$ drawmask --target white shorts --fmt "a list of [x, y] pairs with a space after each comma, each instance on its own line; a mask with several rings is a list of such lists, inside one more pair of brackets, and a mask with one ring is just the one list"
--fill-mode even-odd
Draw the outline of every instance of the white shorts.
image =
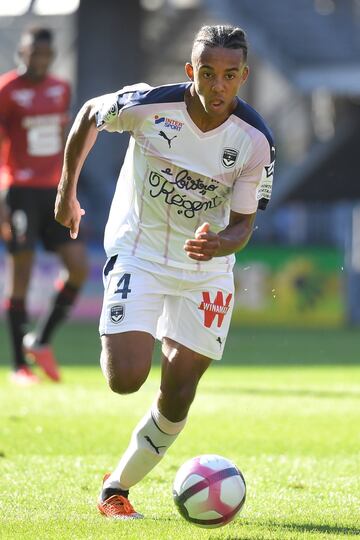
[[122, 258], [115, 256], [107, 261], [103, 271], [104, 287], [104, 298], [99, 327], [100, 335], [120, 333], [133, 330], [148, 332], [159, 340], [168, 337], [196, 352], [212, 359], [221, 359], [229, 328], [234, 298], [234, 285], [232, 272], [223, 273], [185, 270], [165, 266], [158, 263], [134, 257]]

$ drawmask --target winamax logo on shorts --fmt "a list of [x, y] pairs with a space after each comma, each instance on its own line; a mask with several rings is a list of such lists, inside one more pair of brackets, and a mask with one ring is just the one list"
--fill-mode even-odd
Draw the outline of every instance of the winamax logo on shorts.
[[183, 122], [163, 116], [155, 115], [154, 120], [154, 121], [156, 125], [163, 124], [163, 127], [172, 129], [179, 132], [182, 128], [184, 124]]
[[230, 306], [230, 302], [233, 294], [229, 292], [224, 303], [223, 291], [218, 291], [216, 295], [215, 300], [211, 302], [209, 292], [202, 292], [203, 300], [197, 309], [204, 311], [204, 327], [210, 328], [213, 323], [215, 318], [217, 317], [217, 327], [220, 328], [223, 322], [224, 318], [228, 311]]

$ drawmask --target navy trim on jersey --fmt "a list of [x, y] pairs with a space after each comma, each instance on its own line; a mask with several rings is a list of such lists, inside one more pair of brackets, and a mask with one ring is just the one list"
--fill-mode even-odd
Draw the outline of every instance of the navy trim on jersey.
[[[274, 141], [273, 136], [270, 130], [267, 126], [262, 118], [259, 113], [244, 101], [238, 98], [238, 103], [236, 108], [233, 112], [233, 114], [261, 132], [266, 138], [269, 144], [270, 150], [270, 164], [275, 160], [275, 152]], [[258, 209], [265, 210], [269, 200], [262, 197], [258, 202]]]
[[192, 83], [183, 83], [161, 86], [153, 88], [141, 90], [130, 90], [120, 93], [117, 100], [119, 109], [140, 105], [148, 105], [162, 103], [166, 103], [183, 102], [186, 89], [190, 87]]
[[[241, 119], [261, 132], [262, 132], [268, 141], [270, 146], [270, 151], [274, 145], [274, 141], [273, 136], [270, 130], [267, 126], [262, 118], [259, 113], [248, 104], [244, 101], [238, 98], [238, 103], [236, 108], [232, 113], [237, 116]], [[271, 162], [273, 160], [271, 154]]]

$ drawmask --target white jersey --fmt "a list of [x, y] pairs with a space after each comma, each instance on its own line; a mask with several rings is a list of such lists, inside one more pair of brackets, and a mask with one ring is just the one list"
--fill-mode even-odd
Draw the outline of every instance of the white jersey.
[[172, 84], [154, 88], [142, 83], [98, 98], [96, 117], [98, 129], [113, 132], [130, 131], [131, 138], [118, 181], [105, 231], [104, 245], [108, 257], [118, 254], [122, 256], [130, 255], [179, 268], [212, 271], [231, 271], [236, 256], [216, 257], [209, 261], [201, 263], [188, 258], [183, 248], [185, 240], [194, 237], [195, 230], [204, 222], [209, 222], [212, 231], [219, 232], [228, 225], [230, 210], [242, 214], [253, 214], [259, 207], [264, 209], [270, 197], [274, 164], [274, 150], [272, 137], [263, 120], [249, 105], [239, 99], [236, 109], [222, 125], [208, 132], [202, 132], [191, 119], [184, 100], [185, 92], [192, 83]]

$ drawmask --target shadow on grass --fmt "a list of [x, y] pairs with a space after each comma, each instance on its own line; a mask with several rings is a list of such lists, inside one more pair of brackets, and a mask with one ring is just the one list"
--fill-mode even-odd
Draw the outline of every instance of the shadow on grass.
[[[291, 532], [292, 531], [305, 534], [308, 533], [312, 533], [331, 534], [335, 536], [341, 535], [350, 536], [348, 535], [360, 536], [360, 529], [355, 527], [328, 525], [310, 524], [312, 523], [300, 524], [293, 523], [291, 524], [284, 524], [272, 522], [264, 523], [255, 522], [248, 520], [243, 520], [243, 524], [248, 526], [265, 528], [269, 532], [279, 532], [279, 538], [281, 538], [281, 531], [287, 531]], [[211, 536], [212, 540], [249, 540], [247, 536], [243, 535], [234, 535], [230, 534], [227, 536]]]
[[312, 524], [293, 524], [291, 525], [282, 525], [279, 527], [280, 529], [295, 530], [301, 532], [314, 532], [331, 534], [335, 535], [339, 535], [341, 534], [346, 536], [350, 535], [354, 535], [356, 536], [360, 535], [360, 528], [341, 526], [324, 525]]
[[233, 387], [229, 386], [205, 387], [201, 390], [203, 394], [219, 394], [226, 395], [230, 394], [238, 396], [243, 394], [264, 396], [289, 397], [303, 397], [326, 398], [342, 398], [360, 399], [360, 391], [343, 390], [325, 390], [293, 388], [248, 388], [239, 386], [237, 387]]

